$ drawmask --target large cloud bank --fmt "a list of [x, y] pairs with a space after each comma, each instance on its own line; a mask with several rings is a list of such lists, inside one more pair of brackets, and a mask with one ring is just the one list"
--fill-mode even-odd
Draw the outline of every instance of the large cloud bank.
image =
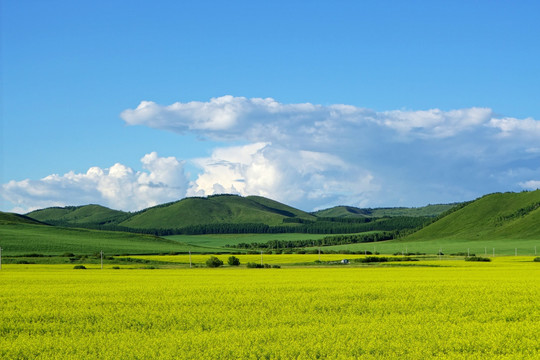
[[117, 163], [109, 168], [92, 167], [85, 173], [78, 173], [70, 172], [63, 175], [54, 174], [38, 180], [12, 181], [2, 186], [2, 195], [18, 207], [13, 211], [25, 212], [36, 209], [53, 206], [80, 205], [96, 203], [122, 210], [137, 210], [162, 203], [173, 199], [177, 199], [185, 195], [188, 183], [184, 171], [182, 162], [173, 157], [159, 157], [157, 153], [153, 152], [144, 156], [141, 160], [143, 171], [135, 171], [130, 167]]
[[[340, 204], [363, 206], [418, 206], [430, 203], [466, 200], [489, 192], [538, 188], [540, 181], [540, 121], [531, 118], [521, 119], [498, 116], [489, 108], [470, 108], [445, 111], [439, 109], [378, 111], [347, 105], [286, 104], [270, 99], [224, 96], [205, 102], [178, 102], [168, 106], [144, 100], [136, 108], [123, 111], [120, 116], [128, 125], [140, 125], [174, 132], [178, 134], [195, 134], [201, 138], [226, 144], [214, 148], [210, 156], [192, 159], [159, 158], [154, 152], [143, 158], [143, 171], [138, 172], [117, 164], [108, 169], [91, 169], [85, 174], [53, 175], [40, 180], [13, 182], [3, 185], [2, 192], [5, 198], [22, 207], [70, 203], [68, 197], [82, 203], [101, 201], [114, 208], [136, 209], [185, 196], [230, 193], [267, 196], [307, 210]], [[189, 183], [183, 169], [184, 160], [200, 170]]]

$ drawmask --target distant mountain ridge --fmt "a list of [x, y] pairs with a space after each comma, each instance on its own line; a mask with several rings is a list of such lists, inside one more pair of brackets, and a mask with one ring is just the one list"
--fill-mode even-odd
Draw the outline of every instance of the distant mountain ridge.
[[133, 213], [114, 210], [98, 205], [55, 207], [38, 210], [25, 214], [30, 218], [49, 224], [71, 226], [96, 226], [103, 225], [116, 226], [135, 229], [146, 229], [153, 228], [170, 229], [191, 226], [214, 224], [240, 224], [257, 223], [271, 226], [286, 225], [293, 226], [300, 223], [314, 221], [321, 218], [361, 218], [411, 216], [436, 216], [454, 206], [453, 204], [445, 205], [430, 205], [420, 208], [387, 208], [363, 209], [350, 206], [340, 206], [311, 213], [306, 212], [273, 200], [259, 196], [243, 196], [223, 194], [204, 197], [195, 197], [185, 198], [178, 201], [155, 206]]
[[343, 217], [347, 218], [360, 217], [384, 217], [388, 216], [390, 217], [405, 216], [418, 217], [422, 216], [435, 217], [456, 206], [460, 203], [454, 203], [452, 204], [439, 204], [413, 208], [401, 207], [373, 208], [360, 208], [349, 206], [338, 206], [314, 212], [313, 214], [319, 217]]
[[[134, 213], [113, 210], [97, 205], [75, 206], [37, 210], [25, 215], [0, 212], [0, 245], [13, 253], [27, 253], [36, 252], [58, 254], [68, 250], [87, 252], [102, 249], [121, 253], [120, 248], [133, 253], [151, 253], [166, 251], [184, 251], [187, 245], [171, 240], [138, 234], [128, 234], [122, 231], [133, 231], [156, 235], [154, 230], [158, 225], [168, 228], [188, 226], [213, 222], [215, 230], [221, 231], [231, 224], [240, 224], [229, 232], [207, 232], [220, 234], [239, 233], [257, 233], [259, 229], [242, 225], [265, 221], [267, 226], [275, 226], [275, 232], [298, 232], [307, 228], [315, 233], [342, 234], [389, 231], [401, 235], [395, 241], [427, 241], [449, 240], [458, 242], [479, 240], [526, 241], [536, 242], [540, 237], [540, 190], [530, 192], [489, 194], [475, 200], [455, 205], [433, 219], [419, 214], [435, 213], [449, 207], [437, 205], [411, 209], [397, 208], [362, 209], [351, 207], [338, 207], [315, 213], [325, 215], [319, 217], [263, 197], [244, 197], [229, 195], [219, 195], [206, 198], [190, 198], [157, 206]], [[409, 211], [407, 216], [402, 216], [405, 211]], [[98, 231], [93, 229], [116, 231]]]

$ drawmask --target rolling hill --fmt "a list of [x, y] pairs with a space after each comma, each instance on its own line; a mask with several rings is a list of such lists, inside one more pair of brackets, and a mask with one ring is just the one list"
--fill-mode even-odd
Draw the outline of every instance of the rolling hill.
[[0, 212], [0, 225], [26, 224], [39, 225], [43, 225], [42, 223], [34, 219], [27, 216], [13, 213], [10, 213]]
[[500, 193], [490, 194], [480, 198], [445, 216], [415, 233], [407, 237], [407, 240], [423, 240], [427, 241], [437, 239], [475, 240], [498, 239], [540, 239], [540, 190], [530, 192], [512, 193]]
[[217, 195], [204, 198], [186, 198], [179, 201], [150, 208], [137, 213], [118, 224], [122, 226], [136, 229], [159, 228], [180, 228], [188, 226], [212, 224], [240, 224], [259, 223], [269, 225], [282, 225], [285, 219], [291, 219], [316, 220], [315, 216], [275, 201], [263, 197], [255, 196], [244, 197], [233, 195]]
[[435, 205], [429, 205], [422, 207], [412, 208], [402, 207], [380, 208], [360, 208], [349, 206], [337, 206], [312, 213], [318, 217], [343, 218], [370, 217], [393, 217], [402, 216], [419, 217], [424, 216], [431, 217], [435, 217], [459, 204], [437, 204]]
[[92, 224], [96, 225], [113, 224], [117, 224], [132, 215], [122, 211], [114, 210], [98, 205], [86, 205], [82, 206], [54, 207], [34, 211], [27, 214], [28, 217], [46, 223], [58, 225], [85, 225]]
[[295, 226], [302, 222], [315, 221], [319, 218], [369, 218], [407, 216], [411, 217], [436, 216], [456, 205], [430, 205], [419, 208], [386, 208], [364, 209], [348, 206], [340, 206], [312, 213], [308, 213], [270, 199], [259, 196], [216, 195], [207, 197], [193, 197], [153, 207], [134, 213], [130, 213], [111, 209], [97, 205], [55, 207], [34, 211], [27, 214], [28, 217], [44, 223], [62, 226], [100, 228], [116, 226], [120, 229], [177, 229], [191, 226], [215, 224], [264, 224], [270, 226], [284, 225]]
[[147, 235], [119, 232], [74, 228], [65, 228], [43, 224], [23, 216], [15, 214], [0, 212], [0, 245], [3, 249], [3, 254], [7, 256], [35, 253], [47, 255], [58, 255], [68, 251], [78, 254], [92, 254], [102, 250], [109, 255], [127, 253], [136, 254], [187, 251], [192, 248], [180, 242]]

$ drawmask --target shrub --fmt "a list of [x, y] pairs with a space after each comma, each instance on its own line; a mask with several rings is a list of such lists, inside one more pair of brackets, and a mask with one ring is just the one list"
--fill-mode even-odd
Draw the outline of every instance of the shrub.
[[279, 265], [272, 265], [272, 268], [281, 268], [281, 266]]
[[472, 261], [485, 262], [489, 262], [492, 260], [489, 258], [482, 257], [476, 256], [465, 257], [465, 261]]
[[35, 263], [25, 260], [20, 260], [15, 263], [19, 264], [33, 264]]
[[390, 260], [386, 257], [368, 256], [364, 258], [360, 258], [353, 260], [356, 262], [366, 263], [379, 262], [386, 262]]
[[118, 266], [113, 266], [112, 269], [120, 269], [120, 267]]
[[265, 267], [263, 265], [258, 263], [248, 262], [247, 265], [248, 268], [261, 268]]
[[452, 253], [449, 255], [454, 256], [458, 256], [473, 257], [477, 255], [474, 253], [460, 252], [456, 252], [458, 253]]
[[234, 256], [230, 256], [228, 259], [228, 264], [232, 266], [239, 266], [240, 264], [240, 259]]
[[540, 257], [536, 257], [536, 259], [535, 257], [533, 261], [536, 262], [540, 262]]
[[67, 252], [63, 254], [62, 257], [75, 257], [75, 256], [74, 254], [70, 252]]
[[214, 256], [211, 256], [206, 262], [207, 267], [219, 267], [223, 265], [223, 261], [222, 261], [218, 258]]
[[75, 265], [73, 269], [85, 269], [87, 268], [83, 265]]

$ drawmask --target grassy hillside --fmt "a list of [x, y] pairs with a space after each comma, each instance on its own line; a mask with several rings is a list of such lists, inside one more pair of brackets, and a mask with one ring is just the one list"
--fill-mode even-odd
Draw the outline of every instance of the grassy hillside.
[[66, 207], [55, 207], [38, 210], [29, 213], [27, 216], [45, 223], [58, 224], [82, 225], [89, 224], [98, 224], [117, 223], [125, 219], [131, 215], [125, 212], [114, 210], [98, 205], [86, 205], [76, 207], [72, 206]]
[[32, 224], [36, 225], [41, 224], [40, 222], [36, 220], [26, 216], [17, 214], [11, 213], [0, 212], [0, 226], [2, 225], [15, 224]]
[[[67, 252], [72, 252], [78, 254], [92, 254], [101, 250], [110, 255], [127, 253], [134, 254], [175, 252], [187, 251], [194, 248], [180, 242], [146, 235], [126, 233], [73, 228], [65, 228], [41, 224], [33, 220], [20, 215], [7, 213], [0, 213], [0, 245], [5, 256], [35, 253], [50, 255], [58, 255]], [[204, 249], [197, 249], [201, 251], [208, 251]]]
[[269, 225], [282, 225], [285, 218], [315, 219], [314, 216], [285, 205], [265, 198], [253, 196], [243, 197], [232, 195], [218, 195], [205, 198], [188, 198], [172, 203], [158, 206], [144, 210], [123, 221], [119, 225], [136, 229], [155, 228], [180, 228], [193, 225], [229, 223], [233, 224], [254, 223], [261, 223]]
[[446, 216], [412, 235], [407, 237], [407, 241], [444, 239], [471, 240], [508, 239], [516, 240], [521, 239], [540, 239], [540, 190], [531, 192], [511, 193], [499, 193], [487, 195]]
[[438, 204], [436, 205], [428, 205], [423, 207], [413, 208], [400, 207], [390, 208], [360, 208], [348, 206], [339, 206], [315, 212], [314, 215], [321, 217], [346, 218], [365, 217], [383, 217], [387, 216], [391, 217], [404, 216], [416, 217], [425, 216], [435, 217], [453, 207], [457, 204]]

